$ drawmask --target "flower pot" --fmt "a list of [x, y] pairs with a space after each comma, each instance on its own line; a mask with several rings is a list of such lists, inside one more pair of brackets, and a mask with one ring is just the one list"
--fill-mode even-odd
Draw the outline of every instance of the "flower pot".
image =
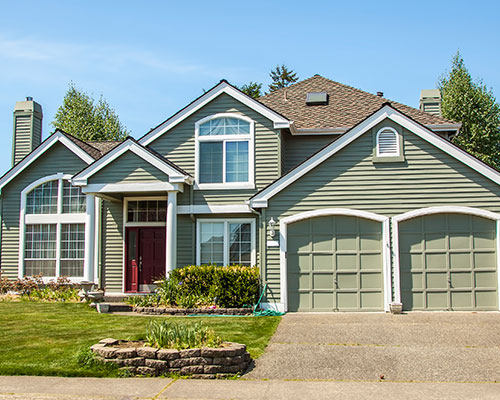
[[394, 302], [389, 304], [390, 308], [390, 312], [393, 314], [401, 314], [402, 312], [402, 303], [398, 303]]
[[99, 313], [108, 313], [109, 311], [109, 304], [105, 303], [97, 303], [97, 309]]

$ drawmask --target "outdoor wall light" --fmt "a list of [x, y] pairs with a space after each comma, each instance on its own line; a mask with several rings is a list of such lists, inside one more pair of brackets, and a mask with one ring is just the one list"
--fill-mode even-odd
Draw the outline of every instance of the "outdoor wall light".
[[276, 234], [275, 229], [276, 222], [271, 216], [271, 218], [268, 223], [269, 232], [269, 236], [272, 238], [274, 238], [275, 234]]

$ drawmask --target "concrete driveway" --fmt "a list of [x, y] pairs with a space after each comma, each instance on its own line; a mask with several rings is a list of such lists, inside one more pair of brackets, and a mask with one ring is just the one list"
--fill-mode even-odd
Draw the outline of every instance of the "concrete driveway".
[[245, 378], [264, 379], [317, 379], [359, 381], [374, 381], [378, 380], [411, 382], [500, 382], [500, 313], [423, 312], [400, 315], [349, 313], [315, 314], [288, 314], [284, 316], [264, 355], [257, 360], [254, 369], [244, 376]]

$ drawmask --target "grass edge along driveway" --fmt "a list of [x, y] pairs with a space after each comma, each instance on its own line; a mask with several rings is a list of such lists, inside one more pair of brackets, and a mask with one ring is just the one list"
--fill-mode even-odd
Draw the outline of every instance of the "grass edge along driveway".
[[262, 354], [279, 323], [281, 317], [165, 317], [149, 318], [98, 313], [84, 304], [64, 303], [12, 302], [0, 302], [0, 367], [0, 375], [88, 376], [116, 376], [117, 372], [108, 369], [85, 366], [78, 363], [78, 354], [103, 338], [112, 337], [118, 339], [138, 340], [144, 337], [145, 327], [150, 319], [167, 319], [180, 323], [200, 321], [214, 330], [224, 340], [246, 344], [249, 352], [254, 359]]

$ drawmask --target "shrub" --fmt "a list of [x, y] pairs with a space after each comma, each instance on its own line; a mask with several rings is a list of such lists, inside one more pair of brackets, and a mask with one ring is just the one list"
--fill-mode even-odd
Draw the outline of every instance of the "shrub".
[[17, 292], [23, 299], [33, 300], [54, 301], [79, 301], [79, 297], [78, 294], [80, 286], [77, 284], [73, 283], [66, 277], [60, 277], [45, 284], [41, 275], [36, 275], [31, 277], [25, 277], [14, 281], [10, 281], [5, 278], [0, 279], [0, 293], [6, 293], [9, 291]]
[[158, 297], [157, 295], [149, 294], [151, 295], [146, 295], [142, 296], [142, 295], [127, 297], [124, 301], [129, 304], [133, 306], [140, 307], [152, 307], [158, 305]]
[[146, 329], [146, 341], [149, 346], [160, 348], [169, 348], [182, 349], [202, 347], [218, 347], [222, 342], [221, 338], [216, 335], [214, 331], [203, 325], [201, 322], [192, 324], [179, 324], [166, 321], [159, 321], [151, 320]]

